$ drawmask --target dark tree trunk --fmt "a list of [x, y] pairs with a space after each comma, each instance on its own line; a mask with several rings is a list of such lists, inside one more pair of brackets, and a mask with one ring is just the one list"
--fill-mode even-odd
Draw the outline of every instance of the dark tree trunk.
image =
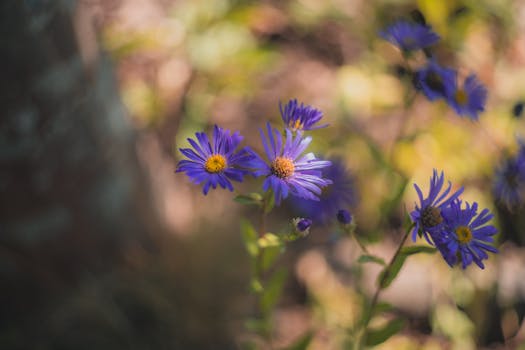
[[0, 98], [2, 109], [0, 124], [0, 303], [0, 347], [17, 344], [21, 336], [29, 345], [32, 334], [23, 334], [24, 325], [35, 325], [35, 317], [48, 305], [66, 295], [87, 275], [108, 272], [129, 244], [139, 244], [151, 249], [149, 236], [160, 228], [151, 204], [148, 186], [136, 156], [134, 132], [125, 117], [109, 62], [91, 46], [91, 57], [81, 50], [73, 22], [77, 9], [74, 1], [19, 0], [0, 1], [0, 64], [3, 73], [0, 82]]

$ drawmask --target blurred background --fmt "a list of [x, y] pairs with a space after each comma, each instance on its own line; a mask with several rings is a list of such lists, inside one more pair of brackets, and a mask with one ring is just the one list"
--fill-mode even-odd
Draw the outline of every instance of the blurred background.
[[[450, 269], [438, 254], [411, 257], [392, 286], [380, 296], [409, 320], [404, 330], [379, 347], [386, 349], [515, 349], [525, 340], [523, 317], [525, 310], [525, 224], [522, 207], [510, 210], [493, 196], [493, 176], [505, 157], [517, 149], [516, 137], [525, 135], [524, 122], [512, 108], [525, 97], [525, 0], [488, 0], [398, 1], [332, 0], [241, 1], [235, 0], [5, 0], [0, 3], [1, 68], [0, 97], [3, 115], [0, 122], [0, 349], [238, 349], [247, 335], [243, 323], [254, 312], [249, 286], [249, 265], [240, 234], [240, 217], [254, 219], [258, 213], [233, 201], [235, 194], [219, 188], [206, 196], [182, 174], [173, 172], [182, 156], [177, 148], [190, 146], [186, 139], [203, 130], [209, 132], [214, 124], [242, 132], [245, 144], [261, 151], [258, 129], [269, 120], [276, 126], [281, 125], [278, 103], [294, 98], [321, 109], [330, 127], [312, 132], [312, 150], [318, 155], [341, 158], [353, 181], [351, 209], [358, 225], [357, 234], [375, 255], [390, 259], [401, 236], [405, 210], [411, 211], [417, 196], [411, 185], [415, 182], [426, 191], [433, 168], [442, 169], [455, 188], [465, 185], [465, 201], [476, 201], [495, 212], [500, 254], [489, 258], [485, 269]], [[360, 252], [354, 241], [334, 235], [336, 226], [314, 224], [309, 237], [290, 244], [278, 263], [289, 270], [283, 294], [274, 313], [274, 348], [283, 348], [311, 333], [310, 349], [341, 349], [346, 329], [356, 321], [362, 304], [373, 292], [379, 268], [371, 264], [355, 266]], [[409, 18], [416, 9], [442, 38], [434, 53], [441, 63], [457, 68], [462, 74], [476, 73], [489, 90], [488, 104], [478, 124], [458, 116], [443, 102], [430, 103], [415, 91], [399, 66], [404, 61], [399, 51], [376, 34], [398, 18]], [[278, 231], [297, 213], [289, 201], [270, 218], [269, 228]], [[261, 191], [261, 180], [247, 179], [235, 192]]]

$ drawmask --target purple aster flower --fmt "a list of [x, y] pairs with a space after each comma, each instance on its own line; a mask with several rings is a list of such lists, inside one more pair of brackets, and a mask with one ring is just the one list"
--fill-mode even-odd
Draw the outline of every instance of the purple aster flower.
[[249, 167], [250, 162], [254, 157], [252, 151], [246, 147], [235, 152], [237, 147], [243, 138], [238, 131], [230, 135], [230, 131], [221, 128], [215, 125], [213, 133], [213, 147], [205, 133], [201, 132], [196, 133], [197, 142], [190, 138], [187, 139], [193, 148], [181, 148], [180, 152], [190, 159], [188, 160], [182, 160], [178, 163], [176, 172], [185, 172], [192, 182], [198, 184], [203, 183], [203, 192], [206, 196], [210, 187], [216, 188], [218, 184], [223, 188], [233, 191], [231, 180], [242, 182], [243, 176], [250, 173], [246, 168]]
[[390, 42], [404, 51], [409, 51], [421, 49], [435, 44], [440, 38], [429, 26], [405, 21], [398, 21], [386, 29], [386, 30], [379, 33], [382, 38]]
[[463, 270], [474, 261], [480, 268], [484, 268], [483, 260], [488, 258], [487, 252], [498, 253], [497, 249], [488, 243], [494, 243], [493, 236], [498, 232], [494, 226], [486, 224], [493, 218], [488, 209], [481, 210], [481, 213], [477, 214], [478, 205], [475, 201], [471, 206], [467, 202], [465, 208], [461, 208], [462, 201], [458, 200], [454, 200], [448, 207], [443, 209], [442, 215], [445, 222], [446, 229], [435, 237], [436, 245], [442, 254], [446, 262], [452, 267], [461, 262]]
[[317, 123], [322, 119], [323, 113], [319, 110], [311, 106], [298, 103], [297, 99], [291, 100], [283, 107], [280, 102], [279, 105], [281, 116], [287, 128], [293, 131], [304, 130], [312, 130], [326, 127], [329, 124], [325, 124], [314, 126]]
[[441, 230], [443, 227], [443, 218], [441, 214], [443, 209], [459, 196], [463, 192], [464, 188], [462, 187], [447, 198], [446, 198], [451, 189], [451, 183], [449, 182], [447, 187], [443, 192], [442, 190], [444, 182], [444, 175], [442, 171], [438, 177], [437, 170], [434, 169], [432, 178], [430, 180], [430, 186], [428, 196], [424, 198], [421, 190], [415, 183], [414, 186], [419, 198], [419, 207], [416, 203], [415, 210], [410, 213], [411, 219], [415, 223], [412, 235], [413, 242], [416, 240], [417, 235], [422, 236], [422, 234], [431, 245], [433, 243], [428, 235]]
[[417, 89], [423, 92], [424, 95], [431, 101], [441, 98], [446, 98], [454, 88], [456, 79], [456, 74], [455, 70], [441, 66], [433, 60], [429, 60], [427, 66], [415, 72], [414, 79], [414, 84]]
[[521, 204], [523, 201], [525, 193], [525, 143], [519, 140], [520, 148], [517, 154], [513, 157], [508, 157], [504, 162], [502, 166], [496, 170], [493, 187], [493, 191], [495, 198], [506, 205], [510, 209], [514, 208]]
[[474, 74], [470, 74], [465, 80], [462, 86], [460, 88], [457, 80], [457, 76], [454, 80], [454, 84], [447, 97], [447, 100], [449, 104], [456, 112], [459, 116], [467, 115], [473, 120], [478, 120], [478, 113], [484, 111], [484, 107], [487, 99], [487, 90], [481, 83]]
[[331, 162], [316, 159], [313, 153], [308, 153], [302, 156], [301, 154], [311, 142], [312, 138], [308, 137], [303, 138], [299, 130], [294, 137], [291, 131], [287, 129], [285, 130], [286, 138], [283, 145], [283, 138], [277, 129], [272, 129], [269, 122], [267, 125], [267, 139], [264, 133], [260, 128], [261, 137], [269, 163], [265, 162], [261, 157], [254, 153], [255, 156], [252, 162], [252, 166], [256, 169], [255, 176], [265, 176], [266, 178], [263, 184], [263, 191], [273, 190], [276, 204], [280, 204], [281, 200], [287, 197], [290, 193], [298, 197], [309, 199], [318, 200], [318, 196], [321, 192], [321, 188], [332, 183], [330, 180], [322, 178], [322, 174], [320, 169], [330, 166]]
[[294, 197], [291, 198], [291, 204], [293, 208], [299, 214], [308, 217], [321, 224], [326, 224], [334, 220], [339, 209], [356, 204], [357, 198], [353, 177], [346, 168], [342, 160], [337, 158], [330, 159], [332, 165], [322, 170], [323, 177], [332, 181], [332, 185], [323, 188], [318, 201]]

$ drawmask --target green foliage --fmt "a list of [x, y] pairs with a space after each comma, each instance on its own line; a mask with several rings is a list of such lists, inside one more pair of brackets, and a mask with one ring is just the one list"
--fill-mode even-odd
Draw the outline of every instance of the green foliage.
[[313, 333], [311, 332], [307, 332], [304, 336], [300, 337], [297, 341], [288, 347], [283, 350], [306, 350], [310, 344], [313, 338]]
[[419, 253], [433, 254], [433, 253], [437, 252], [437, 249], [433, 247], [429, 246], [419, 246], [415, 245], [417, 246], [411, 246], [403, 247], [400, 254], [406, 255], [407, 256]]
[[381, 258], [373, 255], [369, 255], [365, 254], [366, 255], [361, 255], [358, 259], [358, 263], [375, 263], [384, 266], [386, 265], [385, 261]]
[[237, 195], [233, 200], [237, 202], [244, 205], [258, 205], [258, 206], [262, 205], [263, 198], [260, 194], [256, 192], [252, 192], [244, 195]]
[[280, 247], [283, 243], [280, 237], [272, 233], [265, 233], [262, 237], [257, 240], [257, 243], [260, 248], [276, 247]]
[[274, 263], [282, 252], [283, 252], [284, 248], [280, 246], [274, 246], [272, 247], [268, 247], [262, 250], [261, 255], [262, 253], [262, 259], [261, 266], [263, 270], [263, 271], [267, 271]]
[[259, 253], [259, 248], [257, 240], [257, 233], [253, 226], [249, 221], [242, 219], [241, 222], [241, 232], [245, 246], [246, 250], [251, 257], [256, 257]]
[[257, 294], [261, 293], [264, 289], [264, 288], [260, 280], [256, 278], [252, 278], [250, 285], [250, 289], [253, 293]]
[[245, 324], [245, 328], [256, 333], [263, 334], [267, 334], [270, 330], [270, 323], [265, 319], [261, 319], [251, 318], [246, 320]]
[[405, 321], [403, 319], [397, 318], [388, 322], [385, 326], [375, 329], [368, 331], [365, 344], [368, 346], [375, 346], [380, 344], [384, 342], [404, 328]]
[[407, 257], [414, 254], [421, 253], [427, 253], [427, 254], [436, 252], [436, 248], [425, 246], [411, 246], [407, 247], [403, 247], [389, 268], [388, 265], [381, 273], [378, 278], [378, 284], [381, 289], [387, 288], [393, 281], [397, 276], [399, 272], [404, 264]]
[[265, 214], [266, 214], [270, 213], [273, 208], [275, 204], [275, 198], [274, 194], [272, 190], [270, 190], [265, 193], [263, 201], [263, 209]]
[[391, 311], [393, 310], [393, 306], [391, 304], [384, 302], [380, 302], [376, 304], [372, 312], [373, 314], [373, 315]]
[[280, 269], [270, 277], [261, 297], [260, 304], [261, 309], [263, 312], [265, 314], [271, 311], [277, 302], [282, 290], [285, 281], [287, 276], [287, 271], [284, 269]]

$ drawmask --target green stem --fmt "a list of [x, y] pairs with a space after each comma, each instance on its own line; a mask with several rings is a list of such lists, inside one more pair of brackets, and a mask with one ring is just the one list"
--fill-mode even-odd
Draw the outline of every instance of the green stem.
[[373, 312], [377, 304], [382, 287], [395, 261], [399, 255], [401, 251], [415, 224], [413, 222], [408, 228], [405, 233], [401, 240], [399, 245], [396, 251], [392, 257], [389, 263], [385, 268], [381, 278], [378, 282], [377, 288], [374, 294], [371, 302], [368, 309], [365, 314], [361, 328], [362, 330], [357, 342], [358, 346], [357, 349], [362, 349], [362, 343], [366, 338], [368, 334], [368, 325], [373, 315]]
[[365, 254], [369, 254], [369, 253], [365, 245], [363, 245], [361, 241], [360, 241], [355, 233], [351, 236], [353, 236], [356, 242], [360, 248]]

